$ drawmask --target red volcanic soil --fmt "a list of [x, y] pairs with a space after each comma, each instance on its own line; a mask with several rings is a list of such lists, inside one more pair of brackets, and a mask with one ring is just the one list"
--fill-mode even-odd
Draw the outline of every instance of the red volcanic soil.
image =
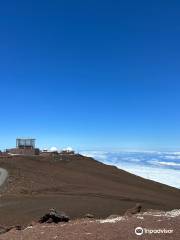
[[[69, 223], [51, 224], [37, 224], [29, 226], [22, 230], [17, 230], [13, 229], [9, 232], [2, 235], [0, 235], [0, 240], [48, 240], [52, 239], [63, 240], [137, 240], [135, 239], [150, 240], [154, 239], [161, 240], [180, 240], [180, 231], [179, 227], [180, 223], [180, 210], [175, 210], [170, 212], [159, 212], [153, 211], [135, 215], [131, 217], [126, 217], [116, 216], [115, 218], [111, 218], [102, 220], [89, 220], [83, 219], [70, 221]], [[141, 237], [135, 234], [135, 230], [138, 226], [144, 229], [136, 232], [138, 233], [142, 233]]]
[[120, 170], [115, 167], [105, 165], [90, 158], [79, 155], [69, 155], [55, 156], [44, 157], [40, 156], [32, 157], [15, 156], [8, 158], [6, 157], [0, 158], [0, 168], [6, 168], [9, 173], [9, 177], [1, 191], [0, 204], [0, 225], [8, 226], [13, 225], [25, 225], [34, 220], [38, 220], [50, 208], [56, 208], [57, 210], [66, 212], [71, 218], [81, 218], [87, 213], [91, 213], [97, 218], [103, 218], [113, 214], [118, 214], [122, 215], [128, 209], [132, 207], [137, 203], [142, 203], [143, 210], [150, 209], [155, 209], [168, 210], [180, 208], [180, 190], [171, 187], [138, 177], [124, 171]]

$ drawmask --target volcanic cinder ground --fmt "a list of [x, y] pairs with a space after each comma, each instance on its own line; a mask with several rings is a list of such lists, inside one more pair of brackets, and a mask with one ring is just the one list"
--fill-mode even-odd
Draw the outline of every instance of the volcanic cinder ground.
[[[122, 216], [118, 216], [113, 218], [109, 218], [101, 220], [95, 220], [79, 219], [73, 220], [68, 223], [50, 224], [36, 224], [26, 227], [21, 231], [14, 229], [11, 230], [7, 233], [0, 235], [0, 240], [48, 240], [52, 239], [61, 240], [125, 240], [136, 240], [140, 239], [145, 240], [180, 240], [180, 232], [179, 228], [180, 220], [180, 210], [175, 210], [167, 212], [157, 211], [152, 211], [146, 212], [131, 216], [131, 217]], [[134, 232], [140, 233], [142, 235], [138, 235]], [[139, 230], [136, 228], [138, 227], [142, 228]]]
[[[57, 210], [66, 212], [72, 219], [82, 218], [87, 213], [93, 214], [97, 219], [101, 218], [105, 218], [113, 214], [123, 215], [126, 210], [132, 207], [137, 203], [141, 203], [143, 207], [142, 211], [147, 211], [147, 209], [164, 210], [180, 209], [180, 190], [132, 175], [115, 167], [105, 165], [90, 158], [79, 155], [66, 155], [60, 156], [55, 156], [43, 157], [39, 156], [35, 157], [25, 157], [21, 156], [5, 157], [0, 157], [0, 167], [6, 169], [10, 175], [1, 190], [0, 205], [0, 225], [4, 226], [19, 225], [27, 225], [33, 221], [37, 221], [50, 208], [56, 208]], [[94, 239], [89, 237], [84, 239]]]

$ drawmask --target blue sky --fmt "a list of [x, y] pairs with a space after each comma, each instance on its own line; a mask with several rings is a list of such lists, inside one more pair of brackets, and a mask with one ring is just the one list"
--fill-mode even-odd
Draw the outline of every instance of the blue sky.
[[72, 1], [19, 1], [12, 1], [8, 0], [0, 3], [0, 123], [0, 148], [13, 147], [17, 136], [28, 136], [37, 137], [39, 147], [50, 146], [72, 146], [77, 149], [135, 148], [140, 149], [180, 148], [180, 96], [179, 92], [180, 86], [180, 5], [179, 1], [114, 1], [110, 0]]

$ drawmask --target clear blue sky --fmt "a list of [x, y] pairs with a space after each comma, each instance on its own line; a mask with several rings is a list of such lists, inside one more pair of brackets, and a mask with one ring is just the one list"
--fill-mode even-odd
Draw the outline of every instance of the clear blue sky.
[[78, 149], [113, 148], [180, 148], [180, 13], [180, 2], [163, 0], [141, 1], [128, 0], [124, 1], [101, 0], [73, 1], [66, 0], [42, 1], [38, 0], [24, 1], [20, 0], [12, 1], [7, 0], [0, 2], [0, 148], [10, 147], [14, 146], [16, 136], [31, 136], [37, 138], [39, 146], [72, 146]]

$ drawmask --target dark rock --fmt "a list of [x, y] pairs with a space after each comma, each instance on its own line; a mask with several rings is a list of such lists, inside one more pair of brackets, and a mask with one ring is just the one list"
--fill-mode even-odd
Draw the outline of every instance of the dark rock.
[[137, 203], [135, 207], [132, 208], [127, 210], [125, 213], [126, 216], [131, 216], [135, 214], [140, 213], [140, 212], [142, 208], [141, 204]]
[[94, 218], [94, 215], [93, 214], [89, 214], [89, 213], [85, 215], [85, 218]]
[[15, 229], [20, 231], [23, 230], [23, 227], [19, 225], [18, 225], [14, 227], [16, 228]]
[[45, 214], [39, 221], [41, 223], [55, 223], [64, 222], [68, 222], [70, 220], [69, 216], [68, 216], [64, 213], [59, 213], [54, 209], [50, 209], [49, 213]]
[[7, 231], [8, 230], [4, 227], [0, 226], [0, 234], [6, 233]]

